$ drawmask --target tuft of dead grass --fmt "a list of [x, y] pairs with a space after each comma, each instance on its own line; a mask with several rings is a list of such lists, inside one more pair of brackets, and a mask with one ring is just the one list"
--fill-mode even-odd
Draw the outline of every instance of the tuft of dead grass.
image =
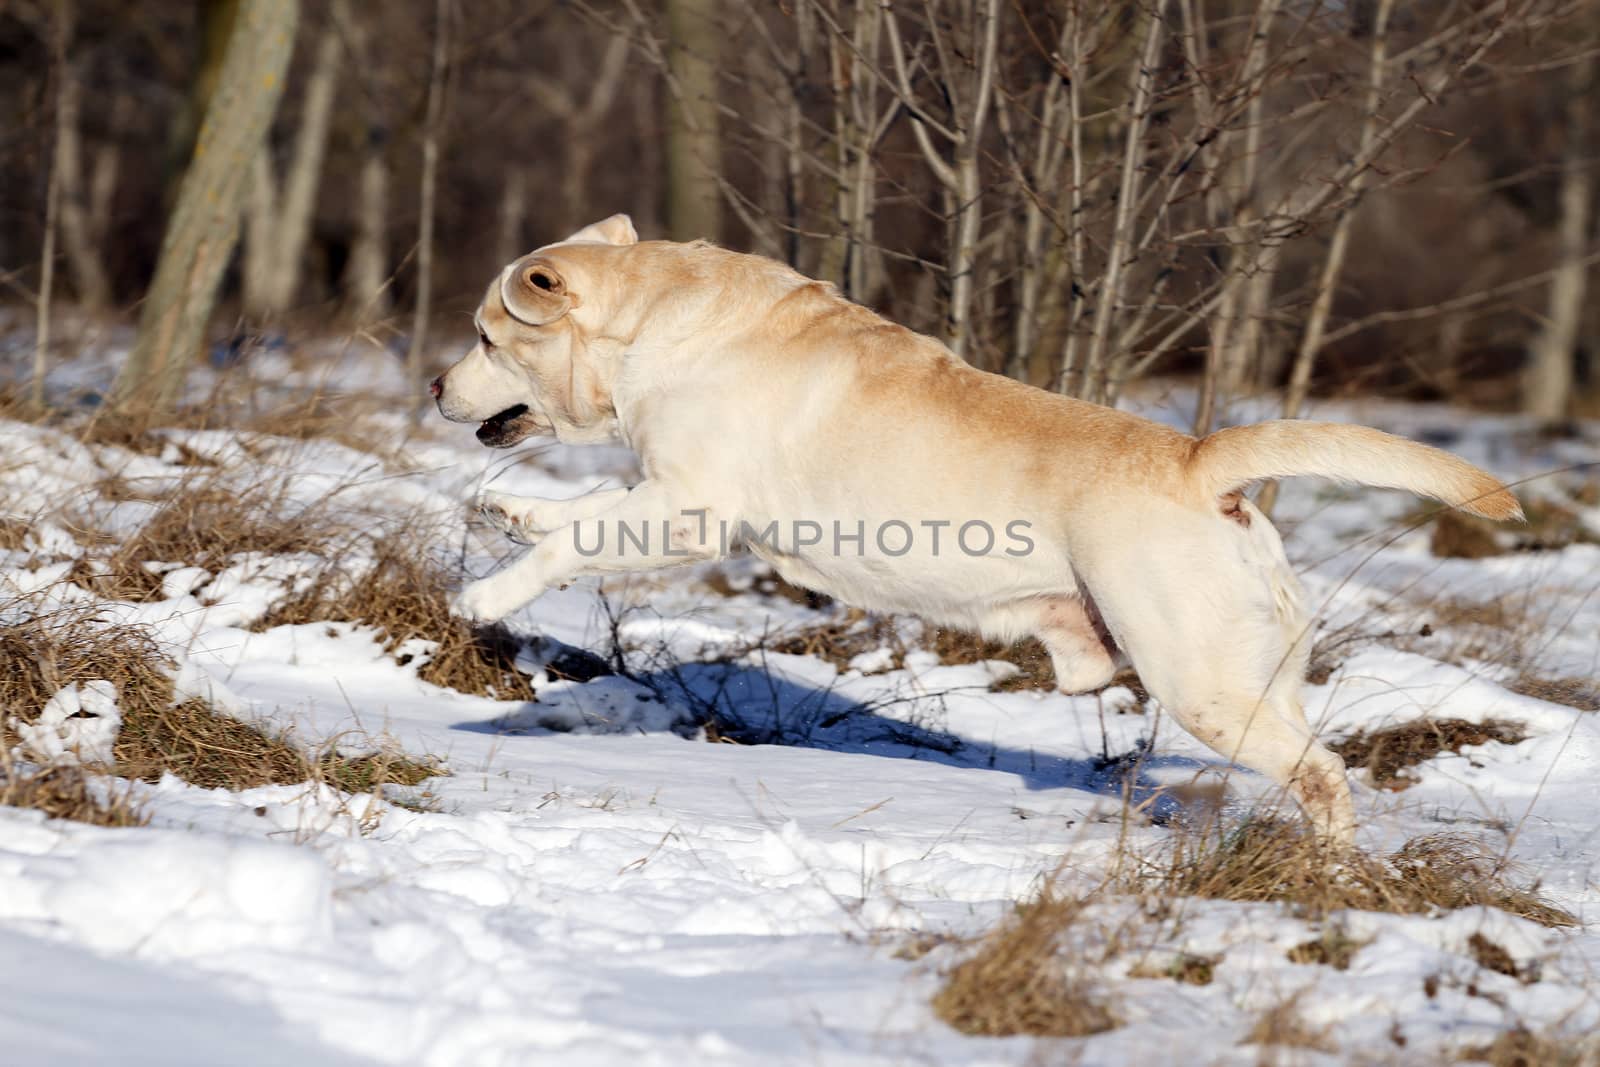
[[22, 551], [28, 547], [28, 541], [31, 528], [30, 524], [18, 518], [0, 516], [0, 551]]
[[1489, 1046], [1466, 1050], [1461, 1058], [1465, 1061], [1483, 1063], [1491, 1067], [1600, 1067], [1600, 1039], [1593, 1035], [1581, 1037], [1566, 1037], [1549, 1033], [1540, 1033], [1520, 1025], [1502, 1032]]
[[903, 657], [907, 650], [891, 617], [871, 615], [857, 609], [850, 609], [841, 616], [824, 624], [781, 635], [766, 643], [766, 650], [783, 654], [810, 656], [828, 663], [843, 672], [856, 656], [888, 647], [892, 655], [892, 666], [897, 669], [903, 666]]
[[1361, 731], [1329, 747], [1343, 758], [1347, 767], [1364, 771], [1375, 787], [1397, 792], [1416, 784], [1419, 779], [1408, 770], [1445, 752], [1458, 754], [1464, 747], [1494, 742], [1516, 744], [1526, 739], [1527, 733], [1522, 724], [1501, 720], [1493, 720], [1477, 723], [1456, 719], [1420, 719], [1374, 731]]
[[1216, 959], [1184, 953], [1174, 957], [1165, 967], [1140, 966], [1130, 970], [1130, 977], [1169, 979], [1184, 984], [1200, 986], [1208, 985], [1214, 980]]
[[1584, 711], [1600, 711], [1600, 681], [1576, 677], [1546, 678], [1526, 671], [1506, 685], [1510, 691]]
[[[197, 699], [174, 704], [172, 665], [146, 633], [131, 626], [102, 626], [79, 612], [27, 618], [0, 631], [0, 708], [7, 709], [0, 726], [0, 749], [7, 753], [20, 742], [9, 724], [11, 718], [30, 723], [54, 694], [67, 686], [103, 678], [116, 686], [123, 722], [113, 747], [113, 765], [105, 769], [121, 777], [153, 782], [169, 772], [199, 787], [235, 791], [272, 784], [322, 781], [348, 792], [374, 792], [386, 784], [414, 785], [439, 771], [436, 767], [398, 755], [347, 757], [330, 748], [313, 756], [251, 724], [218, 713]], [[134, 825], [141, 819], [124, 801], [105, 800], [88, 787], [84, 768], [56, 767], [29, 774], [9, 773], [0, 793], [6, 803], [26, 804], [56, 815], [113, 825]]]
[[[768, 651], [819, 658], [843, 672], [856, 656], [886, 648], [891, 652], [891, 668], [903, 668], [905, 654], [918, 646], [935, 654], [943, 665], [967, 665], [990, 661], [1010, 662], [1019, 672], [991, 684], [992, 691], [1005, 692], [1054, 689], [1055, 677], [1048, 651], [1040, 641], [1031, 637], [1010, 644], [989, 640], [971, 632], [942, 627], [928, 629], [917, 644], [907, 645], [892, 617], [871, 615], [853, 608], [834, 621], [784, 635], [764, 645]], [[1132, 688], [1141, 704], [1149, 697], [1135, 673], [1124, 669], [1110, 684]]]
[[[320, 561], [301, 589], [253, 626], [258, 631], [285, 624], [340, 621], [366, 624], [383, 631], [386, 647], [406, 661], [420, 653], [403, 649], [408, 643], [425, 640], [435, 644], [418, 670], [423, 680], [460, 691], [512, 700], [534, 700], [530, 679], [514, 667], [523, 643], [502, 627], [472, 627], [447, 610], [452, 581], [447, 569], [428, 553], [429, 540], [412, 521], [382, 523], [375, 533], [361, 523], [379, 519], [337, 511], [330, 496], [306, 506], [293, 500], [286, 479], [271, 478], [243, 487], [207, 471], [167, 496], [155, 513], [134, 534], [101, 556], [79, 561], [71, 573], [71, 580], [103, 597], [143, 602], [163, 596], [163, 574], [173, 566], [196, 566], [215, 574], [240, 558], [300, 554]], [[370, 566], [357, 581], [349, 580], [352, 559], [370, 559]]]
[[372, 566], [352, 584], [343, 573], [346, 565], [337, 557], [327, 559], [323, 573], [316, 574], [303, 593], [282, 603], [255, 625], [258, 631], [281, 625], [342, 621], [362, 622], [383, 632], [386, 648], [408, 662], [403, 646], [422, 639], [434, 644], [417, 675], [431, 684], [497, 699], [535, 701], [531, 679], [515, 667], [524, 643], [502, 626], [475, 627], [449, 612], [451, 581], [447, 571], [427, 554], [424, 537], [409, 536], [402, 530], [372, 544]]
[[974, 953], [950, 970], [932, 1004], [937, 1015], [956, 1030], [973, 1035], [998, 1036], [1021, 1034], [1057, 1037], [1078, 1037], [1103, 1032], [1120, 1024], [1105, 996], [1072, 970], [1063, 952], [1062, 937], [1083, 912], [1083, 902], [1059, 896], [1048, 890], [1034, 900], [1018, 906], [1012, 916], [980, 940]]
[[1575, 925], [1575, 917], [1539, 897], [1536, 886], [1517, 884], [1505, 861], [1488, 853], [1479, 843], [1459, 835], [1440, 834], [1413, 839], [1397, 852], [1382, 858], [1352, 852], [1335, 854], [1296, 824], [1255, 818], [1220, 836], [1197, 833], [1177, 833], [1168, 849], [1153, 858], [1126, 856], [1118, 874], [1122, 887], [1131, 892], [1240, 901], [1288, 903], [1313, 918], [1348, 909], [1405, 914], [1426, 914], [1481, 905], [1491, 906], [1551, 927]]
[[127, 827], [143, 825], [146, 819], [142, 811], [125, 795], [96, 782], [97, 777], [81, 767], [69, 766], [41, 768], [26, 772], [10, 765], [10, 759], [0, 759], [0, 805], [39, 810], [49, 818], [70, 820], [106, 827]]
[[73, 571], [73, 581], [102, 596], [119, 600], [146, 601], [162, 597], [162, 576], [146, 564], [154, 563], [198, 566], [215, 573], [237, 557], [248, 553], [277, 554], [300, 552], [327, 553], [336, 542], [349, 538], [325, 506], [297, 506], [288, 500], [286, 484], [268, 481], [243, 489], [217, 480], [203, 479], [191, 483], [168, 496], [154, 515], [110, 554], [91, 562], [83, 561]]
[[[1579, 508], [1554, 500], [1541, 497], [1522, 499], [1525, 523], [1509, 528], [1482, 518], [1453, 510], [1440, 511], [1434, 520], [1430, 548], [1433, 555], [1442, 558], [1480, 559], [1509, 553], [1559, 550], [1575, 543], [1595, 543], [1600, 540], [1583, 522]], [[1574, 500], [1582, 504], [1588, 486], [1574, 494]]]
[[1004, 692], [1054, 688], [1055, 678], [1049, 655], [1042, 643], [1032, 637], [1010, 644], [989, 640], [970, 632], [938, 627], [924, 638], [928, 649], [938, 655], [941, 663], [948, 665], [963, 665], [995, 660], [1010, 663], [1019, 669], [1018, 673], [994, 683], [991, 688]]
[[[265, 409], [256, 407], [254, 394], [240, 399], [215, 394], [206, 401], [168, 411], [118, 412], [105, 407], [85, 419], [67, 422], [66, 427], [83, 445], [111, 445], [158, 458], [175, 450], [185, 465], [212, 467], [214, 462], [173, 440], [168, 431], [231, 430], [266, 437], [296, 441], [329, 440], [352, 449], [392, 459], [397, 458], [393, 430], [365, 416], [384, 410], [366, 397], [332, 395], [312, 391]], [[248, 435], [241, 440], [248, 447]]]
[[1497, 526], [1486, 520], [1457, 511], [1448, 509], [1440, 512], [1434, 522], [1430, 542], [1430, 553], [1439, 558], [1480, 559], [1500, 555], [1511, 550], [1500, 543]]
[[1298, 945], [1288, 951], [1287, 957], [1292, 963], [1325, 965], [1341, 971], [1348, 969], [1356, 953], [1368, 942], [1355, 941], [1342, 926], [1331, 925], [1325, 927], [1318, 938]]
[[1326, 1028], [1315, 1028], [1308, 1024], [1299, 1010], [1298, 996], [1269, 1007], [1255, 1021], [1245, 1037], [1246, 1043], [1269, 1047], [1290, 1048], [1330, 1052], [1336, 1048]]
[[1520, 967], [1514, 958], [1504, 947], [1479, 933], [1474, 933], [1468, 940], [1468, 948], [1475, 962], [1482, 968], [1517, 979], [1525, 984], [1530, 984], [1539, 980], [1540, 975], [1537, 966]]

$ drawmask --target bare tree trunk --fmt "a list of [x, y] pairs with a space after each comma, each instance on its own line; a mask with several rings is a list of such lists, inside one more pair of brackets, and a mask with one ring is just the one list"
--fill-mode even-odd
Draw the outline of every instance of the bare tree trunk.
[[356, 211], [356, 233], [343, 281], [347, 313], [360, 322], [388, 315], [389, 307], [386, 227], [388, 222], [389, 173], [380, 138], [375, 131], [369, 131], [359, 179], [359, 201]]
[[276, 179], [268, 145], [264, 144], [251, 163], [245, 194], [244, 215], [244, 234], [241, 275], [243, 307], [253, 316], [267, 314], [269, 306], [267, 295], [270, 288], [276, 239], [275, 232], [279, 216]]
[[[387, 235], [390, 178], [386, 150], [389, 138], [373, 84], [362, 85], [365, 111], [355, 221], [355, 234], [342, 281], [344, 314], [357, 323], [385, 317], [389, 312], [389, 257]], [[369, 47], [369, 30], [364, 18], [354, 14], [345, 0], [336, 0], [333, 8], [334, 20], [350, 46], [351, 64], [361, 78], [372, 78], [375, 60]]]
[[[413, 326], [406, 357], [406, 368], [409, 380], [418, 385], [424, 376], [422, 362], [425, 351], [432, 293], [433, 237], [438, 155], [439, 127], [442, 113], [447, 54], [448, 24], [448, 0], [436, 0], [434, 45], [423, 133], [423, 159], [420, 196], [420, 221], [417, 258], [417, 287]], [[421, 414], [421, 392], [413, 413]]]
[[52, 59], [57, 85], [56, 116], [56, 144], [47, 181], [46, 210], [41, 255], [40, 283], [36, 307], [36, 333], [30, 397], [34, 410], [43, 410], [45, 403], [45, 380], [48, 368], [57, 218], [61, 196], [61, 148], [62, 128], [69, 113], [62, 105], [66, 69], [66, 43], [70, 28], [70, 9], [57, 8], [50, 30]]
[[1551, 284], [1545, 322], [1533, 344], [1524, 383], [1523, 409], [1540, 420], [1553, 421], [1566, 417], [1574, 380], [1574, 356], [1584, 309], [1588, 269], [1586, 257], [1593, 192], [1592, 162], [1587, 157], [1594, 85], [1595, 59], [1591, 53], [1571, 67], [1565, 121], [1566, 146], [1560, 187], [1559, 268]]
[[82, 85], [75, 65], [65, 62], [65, 53], [72, 33], [73, 7], [71, 0], [57, 0], [56, 19], [61, 26], [58, 32], [62, 39], [57, 102], [54, 180], [59, 184], [61, 237], [81, 305], [90, 314], [101, 314], [111, 303], [111, 287], [97, 248], [97, 237], [92, 228], [92, 219], [83, 188], [83, 164], [79, 123]]
[[508, 169], [503, 181], [501, 201], [498, 216], [498, 231], [496, 240], [495, 267], [504, 266], [526, 252], [524, 233], [527, 191], [526, 170], [519, 166], [513, 166]]
[[[111, 214], [120, 166], [121, 154], [117, 144], [113, 141], [105, 144], [95, 153], [86, 196], [87, 223], [93, 248], [102, 248], [110, 232]], [[128, 96], [119, 93], [112, 107], [112, 126], [119, 126], [125, 121], [129, 108]]]
[[342, 48], [338, 33], [331, 27], [324, 30], [309, 77], [292, 160], [284, 185], [265, 298], [267, 311], [280, 314], [291, 306], [302, 277], [303, 259], [313, 220], [316, 191], [320, 181], [329, 132]]
[[182, 106], [177, 109], [169, 133], [162, 206], [170, 211], [175, 205], [195, 147], [205, 114], [221, 72], [242, 0], [200, 0], [201, 31], [203, 42], [199, 65]]
[[144, 302], [136, 345], [113, 387], [119, 409], [169, 407], [179, 394], [188, 368], [201, 345], [217, 292], [237, 237], [240, 203], [246, 178], [281, 96], [298, 16], [298, 0], [240, 0], [226, 54], [164, 241], [155, 276]]
[[672, 83], [668, 92], [665, 146], [667, 177], [667, 229], [673, 240], [720, 239], [720, 199], [716, 176], [719, 165], [719, 120], [716, 57], [720, 47], [716, 0], [665, 0], [668, 37], [668, 67]]

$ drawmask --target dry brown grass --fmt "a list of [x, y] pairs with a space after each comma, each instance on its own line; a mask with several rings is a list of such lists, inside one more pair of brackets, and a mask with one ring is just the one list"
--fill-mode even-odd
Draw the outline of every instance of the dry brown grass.
[[[1019, 672], [991, 684], [991, 690], [1002, 692], [1054, 689], [1055, 679], [1049, 655], [1042, 643], [1032, 637], [1010, 644], [989, 640], [971, 632], [947, 628], [928, 628], [918, 643], [907, 646], [892, 617], [874, 616], [853, 608], [839, 618], [822, 625], [786, 634], [764, 645], [768, 651], [820, 658], [842, 672], [856, 656], [886, 648], [890, 649], [892, 669], [903, 668], [906, 653], [920, 647], [937, 655], [942, 665], [967, 665], [990, 661], [1010, 662]], [[1109, 684], [1131, 688], [1141, 704], [1148, 696], [1134, 671], [1124, 670]]]
[[28, 546], [28, 538], [30, 531], [30, 524], [18, 518], [0, 516], [0, 550], [9, 551], [18, 551], [25, 550]]
[[[17, 622], [0, 632], [0, 747], [7, 753], [19, 742], [9, 725], [11, 717], [30, 723], [53, 695], [66, 686], [103, 678], [116, 686], [123, 723], [113, 748], [113, 774], [152, 782], [169, 772], [197, 786], [235, 791], [265, 785], [322, 781], [348, 792], [373, 792], [385, 784], [414, 785], [438, 771], [428, 764], [396, 755], [345, 757], [331, 748], [314, 756], [250, 724], [219, 713], [196, 699], [173, 704], [174, 688], [168, 660], [145, 632], [130, 626], [101, 626], [81, 613], [62, 612]], [[83, 783], [81, 769], [59, 768], [29, 775], [9, 774], [4, 794], [6, 803], [24, 803], [64, 817], [80, 817], [110, 825], [128, 825], [139, 820], [123, 803], [102, 801]]]
[[[453, 578], [430, 554], [424, 521], [384, 519], [337, 507], [330, 496], [307, 506], [294, 500], [284, 478], [266, 478], [239, 488], [238, 480], [207, 470], [166, 496], [159, 509], [129, 538], [75, 565], [71, 580], [98, 595], [121, 600], [146, 601], [162, 596], [162, 576], [146, 564], [192, 565], [215, 573], [248, 553], [267, 557], [300, 552], [322, 561], [301, 592], [278, 606], [254, 627], [259, 630], [282, 624], [341, 621], [368, 624], [381, 630], [390, 651], [415, 638], [438, 644], [418, 673], [426, 681], [465, 692], [521, 700], [535, 699], [528, 678], [513, 667], [520, 643], [501, 628], [474, 628], [451, 615], [447, 605]], [[373, 563], [359, 580], [350, 582], [351, 561], [369, 557]]]
[[1585, 711], [1600, 711], [1600, 680], [1572, 677], [1546, 678], [1526, 671], [1506, 685], [1513, 692]]
[[1391, 791], [1399, 791], [1414, 785], [1419, 779], [1408, 770], [1445, 752], [1458, 753], [1465, 747], [1492, 742], [1515, 744], [1527, 739], [1526, 731], [1521, 724], [1499, 720], [1475, 723], [1457, 719], [1419, 719], [1407, 723], [1372, 731], [1361, 731], [1342, 741], [1328, 745], [1345, 760], [1347, 767], [1365, 772], [1373, 785]]
[[1600, 1067], [1600, 1039], [1593, 1035], [1577, 1037], [1538, 1033], [1521, 1026], [1503, 1032], [1488, 1046], [1466, 1050], [1461, 1059], [1487, 1064], [1491, 1067]]
[[1129, 977], [1169, 979], [1184, 984], [1200, 986], [1208, 985], [1214, 980], [1216, 959], [1184, 953], [1177, 956], [1162, 968], [1144, 965], [1133, 968]]
[[[1300, 1011], [1297, 996], [1267, 1008], [1255, 1021], [1245, 1037], [1246, 1043], [1273, 1048], [1289, 1048], [1331, 1052], [1336, 1048], [1326, 1028], [1314, 1028], [1307, 1023]], [[1275, 1062], [1271, 1057], [1263, 1057], [1261, 1062], [1268, 1063]]]
[[363, 417], [375, 410], [364, 397], [332, 396], [312, 391], [266, 409], [241, 406], [241, 399], [253, 401], [254, 397], [230, 397], [223, 391], [204, 402], [165, 412], [124, 413], [102, 408], [87, 418], [68, 421], [63, 427], [82, 443], [90, 445], [110, 445], [157, 457], [175, 449], [184, 465], [213, 466], [213, 462], [162, 431], [223, 429], [296, 441], [330, 440], [355, 450], [393, 458], [398, 442], [392, 438], [392, 432]]
[[259, 630], [279, 625], [340, 621], [361, 622], [382, 631], [389, 652], [414, 639], [424, 639], [437, 645], [417, 673], [424, 681], [463, 692], [509, 700], [536, 700], [529, 677], [516, 669], [515, 662], [522, 643], [501, 626], [476, 627], [449, 613], [451, 579], [445, 569], [426, 554], [426, 538], [403, 529], [372, 544], [373, 565], [353, 584], [348, 577], [349, 564], [337, 556], [325, 557], [325, 569], [313, 578], [305, 592], [282, 603], [255, 626]]
[[856, 656], [887, 647], [891, 652], [895, 669], [901, 667], [906, 649], [900, 637], [893, 618], [868, 614], [857, 609], [851, 609], [842, 616], [824, 624], [781, 635], [767, 642], [765, 646], [768, 651], [784, 654], [809, 656], [820, 659], [843, 671]]
[[126, 827], [143, 825], [146, 819], [139, 807], [124, 793], [113, 788], [102, 778], [80, 767], [65, 766], [35, 769], [28, 771], [10, 765], [9, 759], [0, 759], [0, 805], [38, 810], [50, 818], [71, 820], [105, 827]]
[[967, 1034], [995, 1036], [1022, 1034], [1057, 1037], [1081, 1037], [1117, 1027], [1118, 1020], [1105, 996], [1093, 988], [1063, 950], [1063, 936], [1080, 917], [1085, 903], [1047, 891], [1034, 900], [1018, 906], [1013, 915], [980, 940], [973, 954], [950, 970], [933, 1002], [934, 1011], [949, 1025]]
[[[1480, 559], [1512, 552], [1546, 551], [1559, 549], [1575, 543], [1597, 543], [1600, 539], [1584, 525], [1577, 509], [1547, 498], [1522, 499], [1526, 522], [1511, 528], [1454, 510], [1440, 511], [1434, 521], [1430, 547], [1433, 555], [1442, 558]], [[1575, 498], [1581, 500], [1585, 490], [1580, 489]]]
[[1569, 914], [1539, 897], [1536, 886], [1518, 884], [1506, 864], [1474, 841], [1455, 835], [1437, 835], [1414, 839], [1392, 855], [1380, 858], [1357, 853], [1334, 853], [1294, 824], [1256, 818], [1220, 836], [1197, 833], [1176, 834], [1170, 848], [1153, 857], [1126, 856], [1118, 877], [1123, 888], [1133, 893], [1290, 904], [1310, 918], [1348, 909], [1406, 914], [1426, 914], [1480, 905], [1491, 906], [1548, 926], [1571, 926], [1577, 921]]
[[199, 566], [215, 574], [236, 557], [247, 553], [276, 554], [300, 552], [337, 553], [352, 537], [326, 504], [299, 505], [291, 500], [283, 480], [266, 480], [241, 488], [237, 483], [208, 477], [190, 482], [167, 496], [153, 516], [109, 554], [81, 562], [74, 570], [72, 580], [99, 595], [118, 600], [146, 601], [161, 598], [162, 577], [146, 567], [147, 562]]
[[1030, 637], [1011, 644], [988, 640], [969, 632], [939, 627], [925, 635], [924, 642], [929, 650], [938, 655], [941, 663], [948, 665], [972, 664], [987, 661], [1002, 661], [1017, 666], [1018, 673], [997, 682], [991, 687], [997, 691], [1046, 690], [1053, 689], [1055, 678], [1048, 652], [1038, 640]]
[[1298, 945], [1288, 951], [1287, 958], [1293, 963], [1326, 965], [1338, 970], [1347, 970], [1355, 955], [1367, 943], [1354, 940], [1342, 926], [1329, 925], [1324, 927], [1318, 938]]

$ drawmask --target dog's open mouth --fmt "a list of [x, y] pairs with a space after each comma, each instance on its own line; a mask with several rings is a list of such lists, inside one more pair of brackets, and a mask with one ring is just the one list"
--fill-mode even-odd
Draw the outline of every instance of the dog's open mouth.
[[481, 443], [490, 447], [506, 447], [523, 439], [534, 431], [534, 422], [526, 404], [517, 404], [502, 411], [481, 422], [475, 434]]

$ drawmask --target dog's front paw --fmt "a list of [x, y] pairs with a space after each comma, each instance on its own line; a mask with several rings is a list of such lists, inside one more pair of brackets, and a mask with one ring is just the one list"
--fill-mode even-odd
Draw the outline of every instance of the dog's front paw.
[[473, 507], [477, 514], [487, 523], [498, 530], [515, 543], [529, 545], [536, 543], [541, 532], [531, 522], [526, 509], [526, 500], [511, 495], [492, 491], [484, 491], [476, 497]]
[[498, 622], [517, 608], [520, 604], [508, 601], [504, 594], [483, 579], [469, 584], [454, 594], [448, 605], [451, 615], [472, 623], [483, 624]]

